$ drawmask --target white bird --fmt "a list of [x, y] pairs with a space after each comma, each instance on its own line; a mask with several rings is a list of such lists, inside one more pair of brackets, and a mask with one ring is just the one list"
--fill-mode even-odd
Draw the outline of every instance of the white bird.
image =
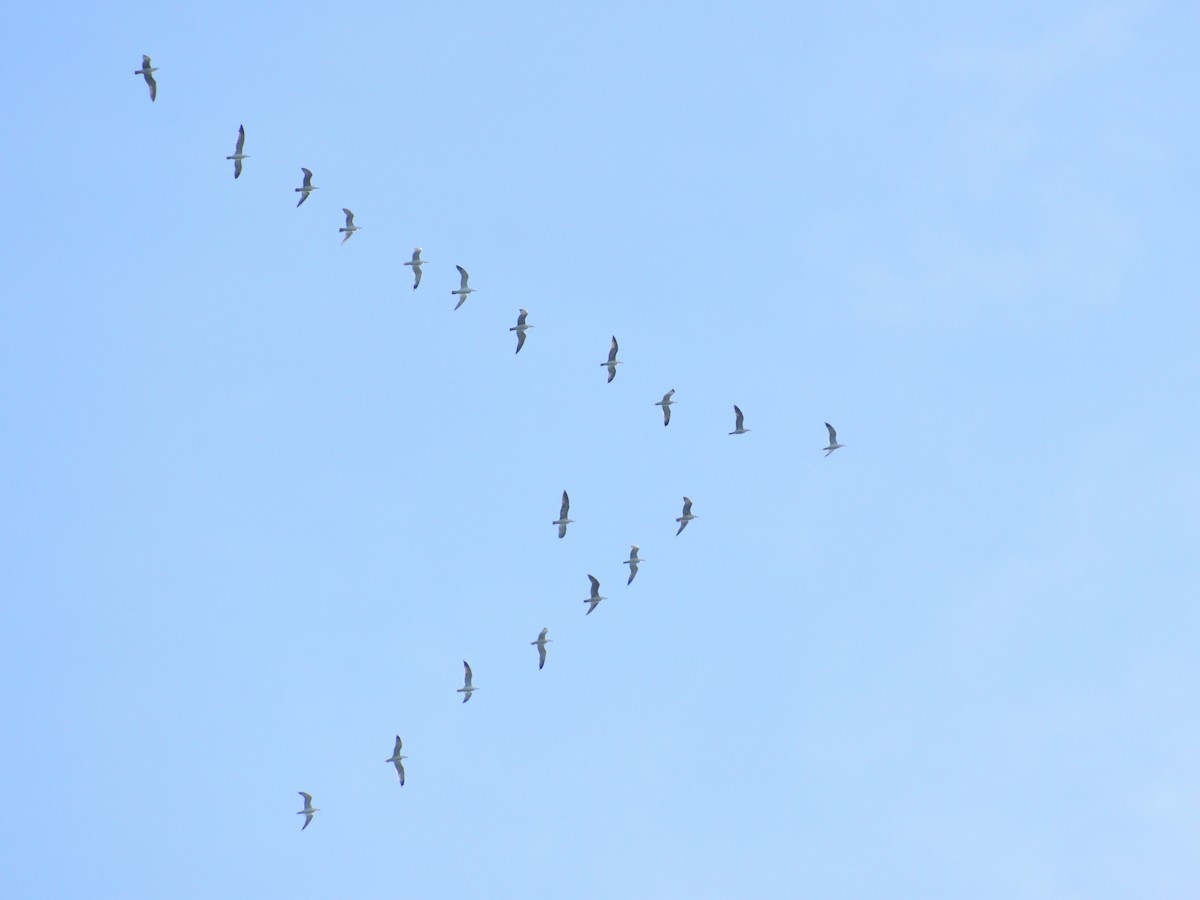
[[306, 817], [304, 825], [302, 827], [302, 831], [307, 828], [315, 814], [319, 809], [312, 806], [312, 795], [302, 791], [298, 792], [304, 799], [304, 808], [296, 814], [303, 815]]
[[358, 229], [360, 228], [354, 224], [354, 213], [346, 208], [342, 208], [346, 218], [346, 226], [339, 229], [339, 233], [345, 233], [342, 244], [349, 240]]
[[478, 689], [472, 685], [472, 679], [473, 676], [471, 668], [468, 663], [464, 660], [463, 664], [465, 669], [464, 686], [456, 691], [464, 694], [463, 704], [467, 703], [471, 697], [473, 692]]
[[460, 274], [460, 288], [451, 292], [451, 293], [460, 297], [455, 307], [455, 311], [465, 303], [469, 294], [475, 291], [468, 286], [469, 273], [461, 265], [455, 265]]
[[543, 669], [546, 659], [546, 644], [552, 641], [546, 637], [549, 629], [544, 627], [541, 631], [537, 640], [531, 643], [531, 645], [537, 646], [539, 655], [539, 670]]
[[655, 403], [662, 407], [664, 418], [664, 427], [668, 425], [671, 417], [670, 406], [675, 402], [671, 399], [676, 389], [672, 389], [664, 395], [661, 401]]
[[404, 263], [405, 266], [412, 266], [414, 274], [414, 282], [413, 289], [416, 290], [420, 283], [422, 276], [422, 270], [421, 266], [427, 262], [421, 258], [421, 254], [422, 248], [418, 247], [414, 249], [411, 260]]
[[833, 426], [826, 422], [825, 424], [829, 434], [829, 444], [825, 449], [824, 447], [826, 457], [832, 453], [835, 450], [845, 446], [837, 441], [836, 431]]
[[599, 594], [599, 581], [589, 573], [588, 577], [591, 583], [591, 592], [590, 597], [583, 602], [590, 604], [589, 609], [585, 615], [589, 615], [597, 606], [600, 602], [606, 598]]
[[150, 95], [152, 102], [156, 100], [157, 85], [152, 73], [158, 71], [158, 67], [151, 66], [151, 57], [147, 55], [143, 55], [142, 60], [142, 67], [134, 72], [135, 75], [142, 75], [149, 88]]
[[735, 430], [728, 434], [732, 435], [744, 434], [751, 429], [744, 428], [744, 417], [742, 412], [738, 406], [734, 404], [735, 418]]
[[643, 561], [639, 556], [639, 545], [631, 545], [630, 558], [623, 562], [631, 567], [627, 585], [631, 584], [638, 571], [638, 564]]
[[692, 500], [685, 496], [684, 501], [682, 516], [675, 520], [681, 524], [676, 535], [677, 536], [681, 533], [690, 521], [698, 517], [693, 515], [691, 511], [692, 507]]
[[560, 539], [566, 536], [567, 525], [575, 521], [568, 518], [569, 507], [570, 503], [567, 491], [563, 491], [559, 518], [551, 523], [558, 526], [558, 535]]
[[406, 756], [401, 753], [402, 747], [402, 742], [401, 737], [397, 735], [392, 756], [385, 760], [385, 763], [393, 763], [396, 769], [399, 779], [400, 785], [403, 786], [405, 782], [405, 773], [402, 761]]
[[508, 329], [517, 333], [518, 342], [515, 353], [519, 353], [526, 339], [526, 330], [535, 326], [526, 324], [526, 319], [529, 312], [523, 308], [519, 310], [519, 314], [516, 326]]
[[607, 383], [611, 383], [615, 376], [616, 372], [616, 366], [622, 363], [616, 358], [618, 350], [618, 344], [617, 339], [613, 336], [610, 350], [607, 361], [601, 365], [608, 368], [608, 374]]
[[297, 204], [297, 208], [305, 202], [311, 192], [319, 188], [311, 184], [312, 176], [312, 172], [306, 168], [302, 167], [302, 171], [304, 174], [302, 186], [293, 190], [302, 194]]
[[235, 155], [227, 156], [226, 159], [234, 161], [234, 176], [236, 180], [242, 172], [244, 159], [249, 158], [243, 151], [245, 140], [244, 126], [240, 125], [235, 151]]

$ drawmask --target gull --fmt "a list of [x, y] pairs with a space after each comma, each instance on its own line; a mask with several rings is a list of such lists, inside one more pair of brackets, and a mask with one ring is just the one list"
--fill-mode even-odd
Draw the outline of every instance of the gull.
[[342, 208], [346, 218], [346, 226], [339, 229], [339, 233], [346, 233], [342, 243], [343, 245], [360, 228], [354, 224], [354, 213], [346, 208]]
[[631, 584], [638, 571], [638, 564], [643, 561], [638, 555], [639, 549], [639, 545], [631, 545], [630, 558], [622, 563], [630, 566], [630, 572], [627, 585]]
[[558, 535], [560, 539], [566, 536], [567, 525], [575, 521], [568, 518], [569, 506], [569, 499], [567, 491], [563, 490], [562, 501], [559, 518], [551, 523], [558, 526]]
[[413, 288], [415, 291], [421, 282], [422, 273], [421, 266], [427, 262], [421, 259], [421, 254], [422, 248], [418, 247], [414, 249], [411, 260], [404, 263], [405, 266], [412, 266], [415, 278]]
[[608, 367], [608, 374], [607, 383], [611, 383], [615, 376], [616, 372], [616, 366], [622, 362], [617, 360], [618, 344], [617, 339], [613, 336], [610, 350], [607, 361], [600, 365]]
[[676, 519], [680, 526], [677, 532], [677, 536], [681, 533], [690, 521], [698, 517], [691, 514], [692, 504], [692, 500], [685, 496], [684, 501], [682, 516]]
[[671, 418], [670, 407], [673, 403], [672, 397], [676, 389], [672, 389], [664, 395], [661, 401], [656, 402], [655, 405], [661, 406], [663, 410], [664, 420], [664, 427], [668, 425]]
[[302, 167], [302, 171], [304, 174], [302, 186], [293, 190], [302, 194], [297, 204], [297, 208], [305, 202], [311, 192], [319, 188], [311, 184], [312, 176], [312, 172], [306, 168]]
[[835, 450], [845, 446], [837, 441], [836, 431], [833, 426], [826, 422], [825, 424], [829, 434], [829, 446], [824, 448], [826, 457], [832, 453]]
[[464, 660], [463, 664], [465, 670], [464, 687], [456, 690], [456, 692], [464, 693], [463, 703], [468, 702], [473, 692], [478, 689], [472, 685], [472, 670], [468, 663]]
[[743, 434], [749, 431], [749, 429], [744, 428], [744, 417], [742, 412], [738, 406], [734, 404], [735, 418], [735, 431], [728, 433], [731, 435]]
[[552, 641], [546, 637], [549, 629], [544, 627], [541, 631], [537, 640], [530, 644], [538, 647], [539, 659], [539, 670], [543, 669], [546, 658], [546, 644]]
[[312, 806], [312, 796], [306, 792], [298, 792], [304, 799], [304, 808], [296, 813], [299, 815], [305, 815], [306, 819], [301, 831], [306, 829], [310, 823], [314, 815], [319, 809]]
[[385, 762], [394, 763], [399, 779], [400, 785], [403, 786], [405, 782], [405, 773], [402, 761], [406, 756], [401, 753], [402, 747], [402, 742], [401, 737], [397, 734], [393, 754]]
[[591, 583], [591, 593], [590, 597], [582, 602], [590, 604], [589, 609], [585, 615], [589, 615], [595, 609], [599, 602], [606, 598], [599, 594], [599, 581], [589, 573], [588, 577]]
[[234, 161], [234, 175], [235, 179], [239, 177], [242, 172], [243, 166], [242, 160], [249, 157], [243, 153], [245, 138], [244, 126], [240, 125], [239, 132], [234, 155], [228, 156], [225, 159]]
[[459, 300], [455, 307], [455, 310], [462, 306], [470, 293], [474, 292], [474, 289], [468, 287], [469, 274], [461, 265], [455, 265], [460, 275], [460, 288], [451, 292], [454, 295], [459, 295]]
[[519, 310], [519, 314], [516, 326], [510, 328], [509, 330], [516, 332], [518, 341], [515, 353], [519, 353], [525, 341], [527, 329], [535, 326], [526, 324], [526, 319], [529, 312], [523, 308]]
[[143, 55], [142, 60], [142, 67], [134, 72], [135, 76], [139, 74], [143, 76], [149, 88], [150, 95], [152, 102], [156, 99], [157, 85], [152, 73], [159, 70], [151, 65], [151, 57], [147, 55]]

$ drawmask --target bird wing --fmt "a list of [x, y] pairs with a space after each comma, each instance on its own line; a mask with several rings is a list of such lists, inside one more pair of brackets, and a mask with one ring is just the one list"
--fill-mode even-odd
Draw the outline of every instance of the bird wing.
[[461, 265], [455, 265], [460, 274], [460, 290], [465, 290], [468, 285], [469, 273]]
[[236, 180], [242, 172], [243, 164], [241, 159], [234, 159], [234, 176]]
[[828, 423], [825, 423], [826, 427], [828, 430], [830, 442], [830, 445], [837, 443], [836, 436], [836, 431], [833, 426]]
[[473, 674], [471, 668], [468, 663], [464, 660], [465, 677], [464, 686], [466, 688], [472, 687], [472, 680]]
[[614, 335], [612, 338], [611, 347], [608, 357], [608, 363], [615, 361], [618, 351], [618, 342]]
[[405, 774], [403, 765], [401, 760], [397, 759], [394, 764], [398, 774], [400, 786], [403, 786], [405, 782]]
[[564, 538], [567, 530], [566, 524], [560, 524], [558, 527], [558, 538]]
[[515, 353], [519, 353], [524, 344], [526, 339], [526, 335], [524, 331], [517, 331], [518, 341]]
[[743, 425], [744, 417], [742, 412], [738, 406], [734, 404], [735, 416], [735, 429], [738, 430], [742, 429]]
[[528, 313], [529, 312], [523, 308], [519, 310], [519, 314], [517, 322], [517, 327], [520, 328], [525, 326]]
[[312, 796], [306, 792], [300, 791], [299, 794], [304, 800], [305, 805], [305, 809], [311, 808], [312, 802]]
[[638, 562], [632, 560], [629, 562], [630, 568], [630, 573], [629, 577], [627, 581], [627, 585], [631, 583], [638, 571]]
[[397, 734], [393, 754], [393, 756], [398, 756], [402, 748], [402, 741], [401, 737]]
[[691, 515], [692, 504], [692, 500], [685, 496], [684, 498], [683, 515], [684, 517]]
[[608, 363], [608, 367], [609, 375], [608, 373], [607, 383], [611, 383], [611, 381], [615, 378], [616, 370], [616, 366]]
[[244, 146], [245, 138], [244, 126], [240, 124], [239, 128], [238, 139], [237, 138], [235, 153], [237, 154], [241, 154]]
[[[539, 670], [543, 669], [546, 659], [546, 647], [544, 643], [538, 643], [539, 661]], [[545, 632], [543, 630], [543, 637]]]
[[354, 213], [350, 210], [346, 208], [343, 208], [343, 211], [346, 217], [346, 228], [354, 227]]
[[302, 827], [302, 831], [306, 829], [311, 822], [313, 818], [313, 812], [307, 812], [305, 822]]
[[151, 57], [147, 55], [143, 55], [142, 60], [142, 64], [143, 68], [151, 68]]
[[422, 278], [422, 270], [420, 264], [414, 264], [412, 267], [415, 273], [415, 277], [413, 289], [416, 290]]
[[147, 70], [144, 74], [144, 78], [149, 87], [152, 102], [156, 99], [157, 85], [152, 73]]
[[419, 263], [420, 259], [420, 248], [415, 248], [412, 255], [411, 262], [414, 263]]
[[588, 577], [591, 583], [591, 598], [597, 598], [599, 593], [599, 582], [595, 577], [589, 574]]
[[560, 519], [566, 519], [568, 515], [570, 503], [568, 493], [564, 489], [560, 511]]
[[671, 416], [670, 405], [664, 402], [662, 405], [663, 406], [664, 420], [664, 426], [669, 425], [670, 418]]
[[312, 172], [306, 168], [302, 167], [302, 172], [304, 173], [303, 182], [303, 187], [311, 187]]

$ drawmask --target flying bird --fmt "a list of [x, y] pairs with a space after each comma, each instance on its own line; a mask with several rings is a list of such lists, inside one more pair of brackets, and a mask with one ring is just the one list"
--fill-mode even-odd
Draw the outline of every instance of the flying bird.
[[464, 304], [469, 294], [475, 291], [468, 286], [469, 273], [461, 265], [455, 265], [460, 275], [460, 288], [451, 292], [451, 293], [460, 297], [454, 309], [456, 310]]
[[306, 829], [312, 820], [314, 815], [319, 809], [312, 806], [312, 795], [302, 791], [298, 792], [304, 799], [304, 808], [296, 814], [306, 816], [304, 825], [302, 827], [302, 831]]
[[472, 680], [473, 675], [471, 668], [465, 659], [463, 663], [465, 671], [464, 682], [464, 686], [456, 691], [464, 694], [463, 704], [467, 703], [476, 689], [473, 685]]
[[639, 545], [631, 545], [630, 558], [623, 562], [631, 567], [627, 585], [631, 584], [638, 571], [639, 563], [643, 561], [639, 556]]
[[519, 309], [519, 314], [516, 326], [510, 328], [509, 330], [517, 333], [517, 342], [516, 353], [519, 353], [526, 339], [526, 330], [535, 326], [526, 324], [528, 312], [525, 308]]
[[311, 184], [312, 176], [312, 172], [306, 168], [301, 167], [304, 175], [303, 179], [303, 183], [301, 187], [294, 189], [295, 192], [300, 192], [302, 195], [297, 204], [297, 208], [305, 202], [311, 192], [319, 188]]
[[837, 441], [836, 431], [833, 426], [828, 423], [825, 423], [829, 436], [829, 444], [826, 448], [822, 448], [826, 451], [825, 456], [829, 455], [835, 450], [845, 446]]
[[402, 761], [406, 756], [401, 753], [402, 747], [402, 742], [401, 737], [397, 735], [392, 756], [385, 760], [385, 763], [394, 763], [399, 779], [400, 786], [403, 786], [405, 782], [405, 773]]
[[411, 260], [404, 263], [405, 266], [411, 266], [414, 273], [414, 281], [413, 290], [416, 290], [420, 283], [422, 275], [422, 267], [427, 261], [421, 259], [421, 254], [422, 248], [418, 247], [414, 249]]
[[552, 641], [546, 637], [549, 629], [544, 627], [541, 631], [537, 640], [530, 644], [538, 647], [539, 659], [539, 670], [543, 669], [546, 659], [546, 644]]
[[243, 151], [245, 140], [244, 126], [240, 125], [234, 155], [227, 156], [226, 159], [234, 161], [234, 176], [236, 180], [243, 171], [243, 160], [249, 157]]
[[360, 228], [354, 224], [354, 213], [346, 208], [342, 208], [346, 218], [346, 226], [339, 229], [339, 233], [345, 233], [342, 244], [349, 240], [358, 229]]
[[607, 383], [611, 383], [615, 376], [616, 372], [616, 366], [622, 362], [617, 360], [618, 344], [617, 339], [613, 336], [610, 350], [607, 361], [601, 365], [608, 368], [608, 374]]
[[698, 517], [693, 515], [691, 511], [692, 507], [692, 500], [685, 496], [684, 501], [682, 515], [675, 520], [680, 523], [676, 536], [680, 534], [691, 520]]
[[671, 415], [670, 406], [675, 402], [671, 399], [676, 389], [672, 389], [664, 395], [661, 401], [655, 403], [662, 407], [664, 419], [664, 427], [669, 425]]
[[729, 433], [731, 435], [736, 435], [743, 434], [751, 430], [744, 428], [744, 417], [742, 412], [738, 406], [734, 404], [735, 420], [735, 430]]
[[148, 86], [150, 95], [152, 102], [155, 101], [157, 92], [157, 85], [152, 73], [159, 70], [151, 65], [151, 57], [147, 55], [143, 55], [142, 60], [142, 67], [134, 72], [135, 75], [143, 75], [144, 79]]
[[589, 609], [585, 615], [589, 615], [597, 606], [600, 602], [606, 598], [599, 594], [599, 581], [589, 573], [588, 577], [591, 583], [591, 592], [590, 597], [583, 602], [590, 604]]
[[567, 491], [563, 491], [559, 518], [551, 523], [558, 526], [558, 535], [560, 539], [566, 536], [567, 525], [575, 521], [568, 518], [569, 507], [570, 503]]

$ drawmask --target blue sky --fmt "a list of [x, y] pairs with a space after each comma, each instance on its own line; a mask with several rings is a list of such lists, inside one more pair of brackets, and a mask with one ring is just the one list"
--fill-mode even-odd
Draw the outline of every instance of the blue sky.
[[[0, 372], [1, 771], [5, 771], [0, 870], [11, 897], [505, 896], [1067, 898], [1194, 897], [1200, 883], [1200, 713], [1195, 590], [1200, 474], [1197, 458], [1196, 7], [1169, 3], [676, 4], [644, 2], [594, 5], [476, 3], [145, 6], [26, 5], [3, 14], [6, 165]], [[242, 123], [251, 159], [236, 183], [226, 160]], [[409, 755], [405, 788], [384, 762], [399, 731]], [[146, 52], [160, 68], [156, 104], [133, 72]], [[455, 263], [468, 267], [477, 293], [454, 312]], [[577, 523], [560, 542], [551, 523], [566, 488]], [[430, 262], [418, 292], [402, 263], [418, 244]], [[521, 306], [535, 327], [519, 357], [509, 330]], [[611, 385], [600, 366], [615, 333], [624, 363]], [[481, 688], [468, 706], [458, 701], [464, 657]], [[631, 588], [621, 564], [633, 542], [646, 560]], [[529, 643], [545, 625], [553, 642], [543, 672]], [[354, 209], [361, 232], [341, 247], [342, 206]], [[590, 572], [609, 599], [584, 619]], [[300, 789], [323, 810], [301, 834]], [[653, 403], [674, 387], [677, 403], [669, 429]], [[683, 494], [701, 517], [675, 538]], [[296, 210], [301, 165], [320, 189]], [[847, 447], [824, 459], [827, 420]], [[729, 438], [737, 402], [752, 433]]]

